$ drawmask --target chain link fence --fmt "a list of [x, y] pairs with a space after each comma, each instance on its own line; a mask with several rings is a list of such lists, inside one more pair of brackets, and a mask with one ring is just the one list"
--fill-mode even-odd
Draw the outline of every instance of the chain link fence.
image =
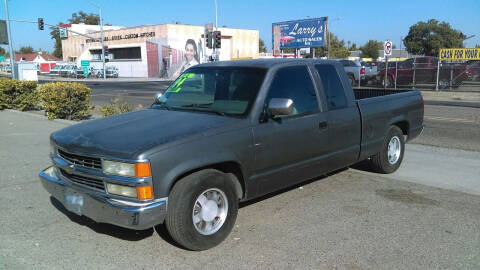
[[404, 61], [394, 62], [389, 62], [387, 71], [384, 62], [379, 63], [377, 67], [377, 75], [374, 81], [369, 81], [370, 85], [374, 85], [391, 89], [399, 88], [403, 89], [412, 88], [423, 90], [458, 91], [467, 92], [480, 92], [480, 61], [476, 60], [472, 61], [456, 62], [441, 61], [439, 64], [437, 57], [418, 57], [408, 59]]

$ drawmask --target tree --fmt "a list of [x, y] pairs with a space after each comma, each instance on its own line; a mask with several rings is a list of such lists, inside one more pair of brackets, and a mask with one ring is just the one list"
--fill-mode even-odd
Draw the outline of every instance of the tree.
[[358, 50], [356, 43], [353, 43], [351, 47], [349, 49], [350, 51], [354, 51]]
[[259, 39], [259, 52], [262, 53], [266, 53], [267, 51], [267, 49], [263, 40], [261, 39]]
[[30, 46], [23, 46], [18, 50], [20, 51], [16, 51], [16, 53], [27, 54], [29, 54], [34, 53], [34, 49]]
[[409, 53], [431, 56], [438, 56], [440, 48], [463, 48], [463, 41], [467, 36], [460, 31], [452, 28], [450, 24], [446, 22], [440, 22], [434, 19], [431, 19], [427, 22], [419, 21], [417, 24], [410, 26], [408, 35], [405, 37], [404, 42], [406, 48]]
[[0, 56], [5, 56], [6, 52], [6, 50], [2, 47], [0, 47]]
[[[79, 11], [77, 15], [77, 13], [73, 13], [71, 18], [67, 21], [70, 23], [75, 24], [84, 23], [88, 25], [99, 25], [100, 19], [98, 15], [92, 13], [88, 14], [82, 11]], [[51, 31], [50, 33], [51, 37], [51, 38], [55, 40], [54, 49], [53, 55], [57, 57], [62, 58], [63, 57], [62, 50], [62, 45], [59, 31], [57, 27], [50, 27]], [[64, 24], [63, 23], [63, 22], [59, 22], [58, 25]]]
[[364, 58], [368, 58], [377, 59], [379, 56], [379, 50], [382, 50], [383, 48], [383, 43], [379, 41], [373, 40], [369, 40], [366, 44], [360, 47], [361, 53], [360, 57]]

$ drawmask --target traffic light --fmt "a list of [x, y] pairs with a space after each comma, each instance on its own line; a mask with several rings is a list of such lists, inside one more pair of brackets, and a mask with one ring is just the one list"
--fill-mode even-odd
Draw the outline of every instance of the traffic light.
[[221, 32], [219, 31], [214, 31], [214, 47], [217, 48], [221, 48]]
[[38, 18], [38, 29], [40, 30], [44, 30], [44, 23], [43, 18]]
[[206, 34], [206, 47], [211, 49], [213, 48], [212, 39], [212, 32], [208, 31], [204, 34]]
[[109, 53], [108, 48], [108, 46], [104, 46], [104, 53], [105, 57], [107, 57]]

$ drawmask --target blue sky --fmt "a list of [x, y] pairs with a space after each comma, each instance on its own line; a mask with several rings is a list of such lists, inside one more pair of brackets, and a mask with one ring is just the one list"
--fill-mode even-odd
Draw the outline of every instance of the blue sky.
[[[480, 0], [434, 1], [365, 1], [345, 1], [297, 0], [293, 1], [277, 0], [218, 0], [218, 25], [236, 28], [258, 29], [269, 50], [271, 49], [271, 26], [273, 22], [328, 16], [330, 20], [330, 30], [342, 39], [362, 45], [370, 39], [383, 40], [390, 39], [399, 48], [400, 37], [407, 34], [410, 25], [433, 18], [448, 22], [456, 29], [463, 31], [467, 36], [475, 35], [475, 37], [466, 41], [467, 48], [480, 43]], [[114, 25], [131, 26], [180, 22], [184, 24], [201, 25], [215, 21], [214, 0], [177, 0], [173, 1], [159, 0], [92, 0], [103, 7], [104, 22]], [[97, 13], [98, 9], [86, 0], [63, 1], [57, 0], [9, 0], [9, 15], [11, 19], [36, 21], [38, 17], [43, 17], [46, 23], [55, 24], [61, 21], [65, 22], [75, 12], [82, 10], [89, 13]], [[36, 24], [32, 24], [13, 22], [11, 26], [14, 49], [27, 45], [52, 52], [54, 43], [49, 34], [49, 30], [39, 31]], [[0, 18], [5, 19], [4, 3], [0, 1]]]

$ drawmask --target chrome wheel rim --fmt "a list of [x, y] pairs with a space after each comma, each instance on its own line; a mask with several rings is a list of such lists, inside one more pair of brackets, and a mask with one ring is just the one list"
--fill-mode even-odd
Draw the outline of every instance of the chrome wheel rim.
[[388, 145], [387, 154], [389, 163], [393, 165], [394, 164], [399, 160], [401, 152], [401, 143], [399, 137], [395, 136], [393, 137], [392, 137]]
[[200, 234], [205, 235], [210, 235], [216, 233], [222, 226], [225, 223], [228, 211], [228, 201], [226, 196], [224, 192], [216, 188], [212, 188], [205, 191], [197, 198], [193, 207], [192, 216], [192, 221], [195, 228]]

